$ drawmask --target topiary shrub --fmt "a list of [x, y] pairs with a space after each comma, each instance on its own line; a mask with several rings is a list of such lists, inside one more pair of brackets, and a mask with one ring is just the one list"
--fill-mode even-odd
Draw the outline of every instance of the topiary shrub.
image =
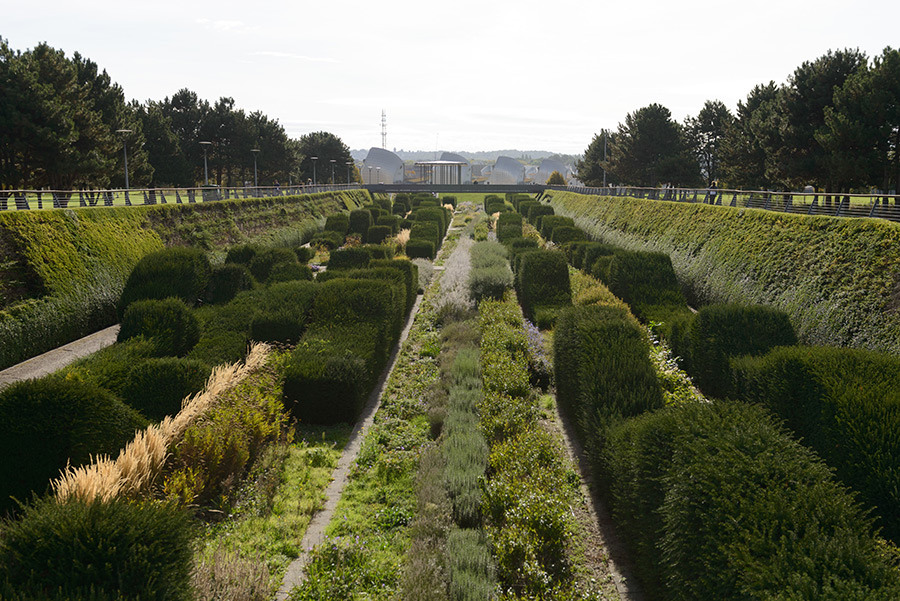
[[140, 260], [132, 271], [124, 287], [118, 306], [119, 316], [123, 315], [127, 307], [135, 301], [147, 299], [162, 299], [172, 297], [179, 298], [189, 305], [194, 305], [203, 295], [207, 287], [211, 273], [211, 267], [208, 259], [202, 250], [182, 247], [174, 247], [148, 254]]
[[350, 327], [360, 324], [369, 324], [375, 327], [378, 337], [376, 351], [369, 366], [373, 374], [377, 373], [386, 362], [396, 324], [404, 309], [403, 296], [398, 302], [393, 282], [387, 281], [339, 279], [325, 282], [319, 285], [311, 313], [311, 326], [319, 329], [345, 326]]
[[373, 221], [371, 212], [366, 209], [357, 209], [350, 212], [349, 219], [349, 233], [359, 234], [365, 242], [365, 236], [368, 230], [372, 225]]
[[669, 256], [664, 253], [617, 251], [610, 257], [604, 281], [615, 295], [631, 306], [633, 312], [641, 321], [660, 320], [660, 315], [678, 311], [687, 311], [687, 305], [676, 276]]
[[532, 225], [539, 226], [538, 219], [544, 216], [555, 214], [553, 207], [549, 205], [543, 205], [539, 203], [533, 206], [530, 206], [528, 210], [527, 219]]
[[372, 259], [369, 264], [370, 269], [388, 268], [396, 270], [403, 274], [406, 284], [407, 297], [406, 298], [406, 312], [408, 313], [412, 308], [416, 300], [418, 288], [418, 268], [412, 261], [405, 259]]
[[210, 374], [210, 367], [200, 361], [180, 358], [168, 357], [149, 359], [136, 365], [130, 370], [127, 383], [122, 392], [123, 401], [151, 420], [158, 421], [169, 415], [175, 415], [182, 409], [182, 402], [185, 398], [202, 390]]
[[406, 307], [408, 299], [407, 277], [398, 270], [385, 267], [374, 268], [370, 267], [365, 269], [327, 271], [319, 277], [319, 282], [325, 282], [340, 278], [355, 280], [374, 280], [388, 283], [392, 287], [391, 310], [392, 321], [390, 325], [390, 334], [392, 339], [399, 339], [405, 321]]
[[563, 226], [557, 225], [553, 230], [551, 241], [558, 246], [562, 246], [573, 242], [586, 240], [586, 235], [582, 230], [576, 227]]
[[392, 208], [392, 213], [397, 216], [405, 216], [410, 210], [410, 205], [408, 200], [395, 197], [394, 202]]
[[283, 262], [274, 264], [267, 280], [267, 284], [290, 281], [309, 281], [313, 280], [313, 273], [311, 268], [307, 265], [294, 262]]
[[814, 450], [836, 473], [838, 479], [858, 494], [863, 505], [876, 508], [873, 513], [882, 535], [895, 543], [900, 541], [900, 474], [896, 460], [900, 452], [900, 357], [859, 349], [790, 346], [774, 348], [765, 355], [754, 357], [746, 356], [731, 361], [734, 378], [734, 395], [739, 399], [766, 407], [785, 423], [805, 445]]
[[229, 248], [226, 255], [225, 264], [234, 263], [248, 265], [260, 248], [256, 245], [250, 244], [244, 244]]
[[169, 298], [164, 300], [148, 300], [138, 301], [130, 304], [122, 319], [117, 339], [120, 342], [139, 336], [153, 340], [158, 355], [182, 356], [191, 350], [198, 341], [200, 336], [199, 322], [196, 317], [180, 299]]
[[507, 264], [472, 268], [469, 275], [469, 289], [470, 295], [476, 304], [485, 299], [501, 300], [504, 294], [513, 284], [513, 275]]
[[0, 453], [4, 460], [0, 464], [0, 513], [4, 514], [15, 506], [10, 496], [25, 502], [32, 493], [44, 494], [52, 478], [56, 478], [69, 462], [74, 467], [89, 462], [92, 456], [103, 454], [115, 455], [134, 435], [135, 431], [146, 426], [147, 422], [138, 412], [125, 405], [108, 391], [90, 383], [53, 377], [46, 377], [41, 379], [20, 381], [0, 391]]
[[571, 289], [567, 262], [563, 253], [559, 251], [536, 250], [521, 255], [516, 279], [518, 296], [524, 313], [528, 319], [535, 322], [535, 311], [536, 307], [562, 306], [571, 305]]
[[296, 344], [302, 335], [306, 324], [306, 320], [298, 317], [295, 311], [287, 307], [273, 308], [264, 312], [256, 313], [251, 322], [249, 332], [250, 339], [254, 341], [287, 344]]
[[390, 227], [391, 231], [391, 235], [395, 235], [399, 232], [400, 218], [395, 215], [383, 215], [378, 218], [375, 225], [382, 226], [386, 226]]
[[584, 254], [588, 246], [595, 243], [587, 240], [569, 242], [563, 249], [566, 254], [569, 263], [577, 269], [584, 270], [583, 264]]
[[344, 213], [338, 213], [327, 216], [323, 230], [336, 232], [344, 236], [349, 232], [350, 224], [350, 219], [348, 215]]
[[425, 207], [417, 209], [413, 214], [413, 220], [418, 223], [425, 222], [435, 222], [438, 226], [440, 239], [442, 239], [450, 223], [450, 214], [448, 210], [438, 206], [432, 207]]
[[441, 244], [442, 238], [438, 224], [434, 222], [414, 222], [410, 234], [410, 240], [426, 240], [431, 242], [435, 250], [439, 249]]
[[599, 472], [609, 485], [608, 496], [612, 514], [627, 541], [645, 594], [660, 599], [705, 599], [776, 598], [789, 591], [796, 600], [888, 599], [900, 596], [900, 576], [871, 534], [871, 523], [849, 493], [835, 481], [825, 463], [786, 434], [761, 407], [740, 403], [712, 402], [672, 406], [622, 423], [611, 432]]
[[543, 237], [547, 240], [552, 240], [553, 231], [557, 227], [567, 226], [568, 227], [574, 227], [574, 220], [569, 217], [559, 216], [551, 214], [547, 214], [546, 218], [542, 218], [540, 228], [539, 230], [542, 237]]
[[521, 238], [523, 233], [522, 223], [509, 223], [507, 224], [498, 224], [496, 233], [498, 241], [502, 243], [507, 243], [514, 239]]
[[788, 317], [783, 311], [765, 306], [746, 306], [730, 304], [704, 306], [697, 314], [691, 325], [689, 336], [691, 373], [697, 386], [708, 396], [723, 398], [732, 391], [729, 359], [745, 355], [761, 355], [778, 346], [791, 346], [797, 343], [796, 335]]
[[310, 245], [315, 248], [322, 248], [328, 250], [338, 248], [344, 244], [345, 240], [345, 236], [337, 232], [329, 231], [324, 231], [316, 234], [310, 241]]
[[532, 207], [541, 205], [539, 201], [532, 199], [528, 199], [519, 202], [516, 208], [519, 213], [526, 219], [528, 218], [528, 213], [531, 208]]
[[369, 228], [366, 235], [367, 243], [374, 244], [380, 244], [393, 235], [391, 226], [387, 225], [376, 225]]
[[451, 205], [455, 209], [457, 206], [457, 197], [453, 195], [446, 195], [441, 197], [440, 202], [445, 205]]
[[240, 291], [253, 289], [254, 280], [250, 272], [245, 265], [237, 263], [227, 263], [213, 269], [205, 295], [206, 302], [214, 304], [224, 304], [231, 300]]
[[435, 256], [435, 250], [433, 241], [422, 239], [410, 239], [407, 243], [405, 249], [406, 254], [410, 259], [421, 258], [432, 260]]
[[193, 561], [193, 542], [195, 530], [188, 512], [171, 504], [151, 502], [137, 503], [121, 500], [87, 502], [74, 500], [62, 504], [49, 497], [28, 507], [20, 520], [4, 523], [4, 536], [0, 543], [0, 583], [4, 580], [24, 599], [44, 600], [49, 599], [66, 600], [160, 599], [186, 601], [192, 598], [190, 578]]
[[310, 246], [298, 246], [293, 249], [297, 257], [297, 261], [303, 264], [306, 264], [316, 256], [316, 250]]
[[360, 246], [368, 252], [370, 257], [372, 260], [391, 259], [394, 257], [394, 247], [389, 244], [368, 244]]
[[281, 263], [297, 263], [296, 255], [291, 249], [282, 247], [260, 249], [249, 264], [249, 269], [254, 278], [261, 283], [265, 283], [268, 279], [274, 265]]
[[328, 266], [328, 270], [343, 269], [350, 269], [365, 268], [368, 264], [371, 258], [370, 254], [365, 248], [357, 247], [351, 247], [333, 251], [330, 255]]

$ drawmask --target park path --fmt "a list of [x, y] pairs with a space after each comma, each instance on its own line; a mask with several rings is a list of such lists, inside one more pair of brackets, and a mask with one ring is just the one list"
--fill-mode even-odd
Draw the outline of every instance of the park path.
[[77, 360], [87, 356], [113, 344], [116, 340], [120, 325], [114, 325], [90, 335], [57, 348], [0, 371], [0, 389], [18, 381], [42, 377], [63, 368]]
[[324, 540], [326, 527], [330, 523], [348, 478], [351, 468], [358, 456], [364, 436], [372, 424], [376, 413], [380, 405], [381, 396], [387, 381], [396, 364], [402, 347], [408, 336], [423, 297], [421, 293], [417, 298], [398, 342], [395, 346], [387, 366], [383, 372], [377, 385], [368, 398], [366, 405], [350, 436], [332, 476], [332, 480], [325, 492], [326, 499], [323, 508], [314, 515], [307, 528], [300, 546], [300, 555], [288, 567], [281, 585], [275, 596], [277, 601], [285, 601], [293, 588], [302, 584], [310, 550]]

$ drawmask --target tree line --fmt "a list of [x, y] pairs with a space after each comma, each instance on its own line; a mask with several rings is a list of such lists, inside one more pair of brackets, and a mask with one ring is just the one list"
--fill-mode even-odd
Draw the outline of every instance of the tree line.
[[733, 114], [720, 100], [707, 101], [696, 117], [689, 117], [682, 123], [675, 122], [667, 108], [655, 103], [630, 113], [614, 132], [604, 131], [594, 137], [577, 166], [579, 179], [589, 187], [606, 183], [654, 187], [666, 184], [685, 187], [706, 186], [717, 180], [720, 187], [771, 190], [798, 190], [810, 185], [823, 192], [900, 191], [900, 51], [889, 47], [871, 60], [858, 50], [831, 51], [813, 61], [803, 62], [782, 86], [771, 82], [755, 86]]
[[[211, 104], [187, 88], [161, 100], [126, 101], [123, 89], [92, 61], [76, 52], [71, 58], [44, 43], [24, 52], [12, 50], [5, 39], [0, 38], [0, 189], [47, 189], [64, 190], [119, 188], [125, 186], [125, 148], [126, 144], [130, 187], [191, 187], [204, 184], [204, 151], [200, 141], [207, 142], [207, 159], [210, 184], [231, 186], [254, 185], [254, 155], [256, 153], [259, 185], [303, 183], [314, 178], [314, 163], [318, 163], [317, 183], [339, 183], [359, 180], [347, 147], [335, 134], [319, 131], [292, 140], [279, 122], [258, 111], [248, 113], [235, 107], [234, 98], [223, 97]], [[329, 169], [332, 159], [337, 169]]]

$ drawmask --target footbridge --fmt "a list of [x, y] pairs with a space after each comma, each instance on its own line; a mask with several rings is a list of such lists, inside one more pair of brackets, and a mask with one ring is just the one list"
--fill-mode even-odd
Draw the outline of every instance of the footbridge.
[[488, 184], [433, 184], [383, 183], [381, 184], [369, 184], [362, 186], [371, 193], [414, 193], [418, 192], [458, 194], [467, 193], [490, 194], [521, 193], [532, 194], [542, 194], [549, 186], [537, 184], [492, 185]]

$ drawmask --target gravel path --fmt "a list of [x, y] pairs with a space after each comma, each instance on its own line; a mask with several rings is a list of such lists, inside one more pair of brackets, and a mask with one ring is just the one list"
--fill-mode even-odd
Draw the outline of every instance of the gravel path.
[[365, 434], [373, 422], [385, 384], [396, 363], [401, 348], [408, 335], [423, 296], [419, 295], [416, 300], [404, 329], [378, 384], [371, 394], [360, 418], [352, 431], [333, 475], [332, 480], [325, 492], [326, 501], [322, 509], [314, 515], [301, 542], [301, 554], [288, 567], [281, 586], [276, 594], [276, 601], [283, 601], [287, 599], [292, 589], [302, 583], [309, 550], [324, 540], [325, 529], [331, 520], [343, 490], [346, 484], [351, 467], [356, 460]]
[[58, 370], [81, 358], [89, 355], [115, 343], [120, 326], [115, 325], [27, 360], [19, 364], [0, 371], [0, 389], [20, 380], [32, 379], [42, 377]]

